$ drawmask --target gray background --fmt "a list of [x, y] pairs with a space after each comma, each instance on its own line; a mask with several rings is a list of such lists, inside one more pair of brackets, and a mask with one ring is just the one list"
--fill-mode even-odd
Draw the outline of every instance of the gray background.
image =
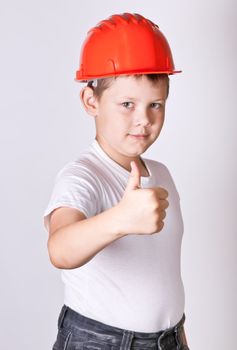
[[142, 155], [163, 162], [169, 167], [180, 195], [185, 228], [182, 247], [182, 273], [186, 294], [186, 332], [191, 349], [235, 350], [234, 341], [237, 321], [236, 312], [236, 265], [236, 153], [236, 61], [236, 2], [231, 0], [129, 1], [44, 1], [9, 1], [1, 2], [0, 26], [1, 46], [0, 83], [1, 147], [1, 241], [0, 247], [1, 289], [0, 326], [1, 350], [36, 350], [51, 349], [56, 333], [57, 319], [63, 300], [63, 288], [60, 278], [60, 272], [50, 264], [47, 251], [47, 233], [43, 227], [42, 216], [50, 196], [56, 173], [67, 162], [74, 159], [91, 141], [95, 134], [94, 121], [83, 111], [79, 98], [80, 88], [85, 85], [74, 82], [74, 75], [78, 65], [80, 48], [88, 29], [113, 13], [130, 12], [140, 13], [157, 23], [168, 39], [177, 69], [182, 69], [184, 73], [171, 76], [170, 96], [167, 102], [166, 120], [159, 139]]

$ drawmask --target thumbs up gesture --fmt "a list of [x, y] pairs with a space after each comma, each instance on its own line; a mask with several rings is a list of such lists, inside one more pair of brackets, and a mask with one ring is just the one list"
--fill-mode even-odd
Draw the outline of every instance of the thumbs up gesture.
[[165, 211], [169, 205], [168, 200], [167, 202], [168, 192], [163, 188], [159, 187], [142, 189], [140, 186], [140, 180], [141, 174], [136, 161], [131, 161], [131, 173], [121, 201], [117, 205], [117, 219], [119, 220], [122, 231], [121, 233], [125, 235], [130, 234], [152, 234], [161, 231], [164, 225], [163, 221], [166, 215]]

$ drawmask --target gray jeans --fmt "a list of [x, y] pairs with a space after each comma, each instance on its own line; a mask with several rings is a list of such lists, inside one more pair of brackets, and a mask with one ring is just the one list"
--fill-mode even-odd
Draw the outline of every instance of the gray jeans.
[[185, 314], [184, 314], [179, 322], [173, 327], [157, 332], [149, 333], [132, 331], [111, 326], [84, 316], [65, 305], [63, 305], [58, 320], [58, 330], [57, 339], [53, 346], [53, 350], [81, 350], [85, 349], [102, 350], [128, 350], [132, 349], [141, 350], [190, 350], [188, 346], [185, 343], [183, 333], [184, 328]]

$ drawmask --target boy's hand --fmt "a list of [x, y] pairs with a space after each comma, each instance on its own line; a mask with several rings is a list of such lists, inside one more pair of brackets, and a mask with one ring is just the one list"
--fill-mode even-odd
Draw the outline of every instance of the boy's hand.
[[140, 188], [140, 171], [135, 161], [131, 161], [131, 168], [132, 166], [131, 174], [124, 193], [123, 197], [117, 206], [119, 222], [122, 228], [123, 234], [152, 234], [161, 231], [164, 225], [163, 221], [166, 215], [165, 209], [170, 205], [166, 199], [168, 197], [168, 193], [164, 188], [158, 187], [144, 189]]

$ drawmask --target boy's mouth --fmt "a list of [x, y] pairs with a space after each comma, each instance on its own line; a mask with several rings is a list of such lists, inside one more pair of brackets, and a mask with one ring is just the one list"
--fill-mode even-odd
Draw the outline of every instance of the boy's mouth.
[[140, 138], [143, 139], [147, 137], [149, 135], [147, 134], [128, 134], [131, 136], [136, 138]]

